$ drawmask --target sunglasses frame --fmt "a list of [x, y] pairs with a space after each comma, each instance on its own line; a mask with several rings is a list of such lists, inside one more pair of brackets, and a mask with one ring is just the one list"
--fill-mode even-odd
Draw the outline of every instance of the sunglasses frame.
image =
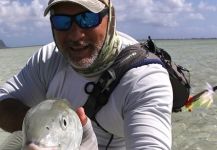
[[[86, 11], [72, 15], [64, 14], [53, 14], [50, 16], [50, 20], [52, 27], [53, 28], [58, 31], [67, 31], [71, 28], [73, 23], [76, 23], [76, 25], [83, 29], [88, 29], [93, 28], [99, 25], [102, 21], [103, 17], [107, 15], [108, 14], [108, 10], [110, 9], [106, 8], [104, 9], [100, 12], [99, 13], [95, 13], [90, 11]], [[98, 23], [90, 27], [83, 27], [77, 22], [76, 17], [79, 15], [85, 14], [86, 13], [92, 13], [97, 15], [99, 20]], [[70, 26], [68, 28], [64, 29], [60, 29], [56, 28], [52, 20], [53, 16], [54, 17], [57, 16], [63, 16], [70, 17], [71, 21], [70, 19]]]

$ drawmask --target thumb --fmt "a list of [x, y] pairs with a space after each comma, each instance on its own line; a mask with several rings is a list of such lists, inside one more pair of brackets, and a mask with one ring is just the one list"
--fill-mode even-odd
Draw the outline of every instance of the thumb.
[[86, 115], [83, 107], [79, 107], [76, 111], [77, 114], [81, 122], [82, 126], [84, 126], [87, 122], [87, 116]]

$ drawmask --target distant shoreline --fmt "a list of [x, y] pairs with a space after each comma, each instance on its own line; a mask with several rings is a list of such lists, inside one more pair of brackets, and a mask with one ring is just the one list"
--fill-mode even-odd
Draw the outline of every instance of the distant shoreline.
[[0, 50], [3, 49], [7, 49], [20, 48], [33, 47], [39, 46], [43, 46], [43, 44], [41, 45], [36, 45], [26, 46], [22, 46], [12, 47], [8, 47], [0, 48]]
[[[151, 38], [154, 40], [217, 40], [217, 38]], [[9, 46], [3, 47], [1, 48], [0, 46], [0, 50], [3, 49], [18, 48], [31, 47], [42, 46], [46, 44], [36, 44], [38, 45], [34, 45], [20, 46], [11, 47]], [[146, 41], [148, 39], [138, 39], [136, 40], [141, 42], [143, 41]]]
[[[161, 38], [157, 39], [159, 38], [153, 38], [151, 39], [156, 41], [157, 40], [166, 40], [164, 41], [168, 40], [172, 40], [170, 41], [175, 40], [173, 41], [178, 40], [217, 40], [217, 38], [165, 38], [159, 39]], [[142, 41], [146, 41], [148, 39], [137, 39], [137, 41], [142, 42]]]
[[154, 39], [157, 40], [208, 40], [217, 39], [217, 38], [185, 38], [181, 39], [182, 38], [178, 39]]
[[[151, 38], [154, 40], [208, 40], [217, 39], [217, 38]], [[139, 41], [144, 40], [148, 40], [146, 39], [139, 39]]]

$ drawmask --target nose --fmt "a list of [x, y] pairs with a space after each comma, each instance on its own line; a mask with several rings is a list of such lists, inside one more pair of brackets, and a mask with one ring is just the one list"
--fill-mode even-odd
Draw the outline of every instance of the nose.
[[80, 28], [76, 23], [73, 23], [71, 27], [67, 32], [68, 35], [67, 35], [70, 40], [74, 41], [78, 41], [82, 40], [85, 36], [85, 29]]

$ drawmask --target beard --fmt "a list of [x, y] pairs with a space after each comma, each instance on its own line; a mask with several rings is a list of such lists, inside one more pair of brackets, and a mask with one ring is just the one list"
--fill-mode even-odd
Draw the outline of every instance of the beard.
[[77, 42], [69, 41], [63, 44], [66, 46], [61, 51], [63, 55], [67, 60], [72, 67], [83, 69], [89, 68], [94, 62], [97, 58], [103, 45], [103, 42], [101, 41], [95, 44], [93, 44], [90, 42]]

